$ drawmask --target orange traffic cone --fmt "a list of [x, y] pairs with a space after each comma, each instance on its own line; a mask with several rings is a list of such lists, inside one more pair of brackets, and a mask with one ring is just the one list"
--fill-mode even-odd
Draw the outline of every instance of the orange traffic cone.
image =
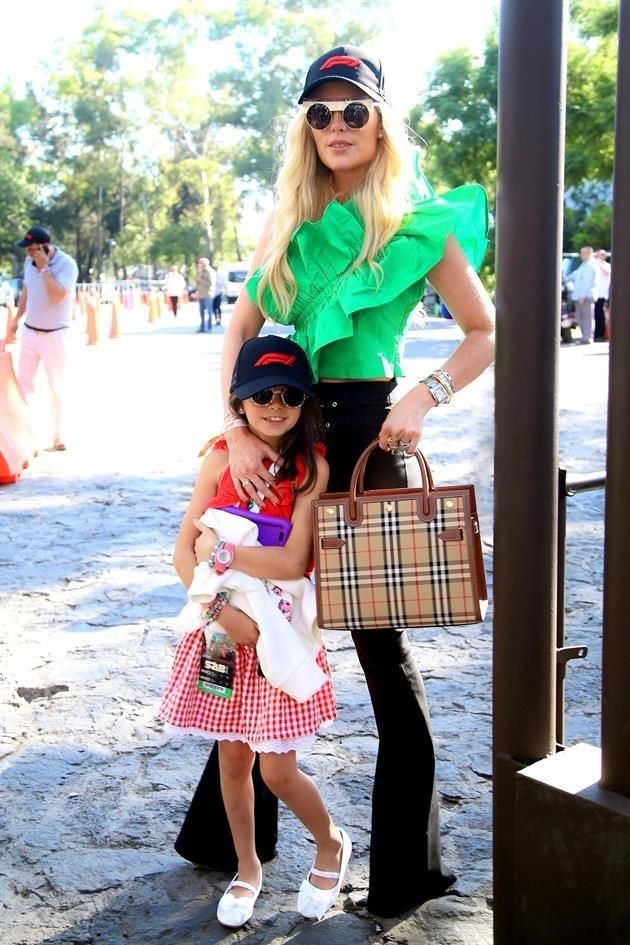
[[159, 316], [159, 313], [157, 297], [155, 292], [151, 291], [148, 296], [148, 304], [149, 308], [148, 319], [149, 323], [152, 323], [158, 320]]
[[99, 343], [100, 339], [99, 321], [100, 309], [100, 305], [98, 297], [90, 296], [86, 300], [86, 315], [87, 345], [93, 345]]
[[120, 330], [120, 322], [121, 302], [118, 294], [112, 299], [111, 306], [111, 320], [109, 336], [110, 339], [119, 338], [121, 333]]
[[27, 408], [16, 381], [11, 353], [3, 350], [0, 354], [0, 415], [2, 419], [0, 426], [0, 484], [14, 483], [21, 474], [37, 451], [27, 415]]
[[10, 344], [15, 342], [16, 338], [12, 331], [13, 320], [17, 310], [15, 305], [11, 301], [7, 306], [3, 307], [0, 306], [0, 312], [5, 312], [4, 320], [2, 321], [0, 329], [0, 340], [5, 344]]

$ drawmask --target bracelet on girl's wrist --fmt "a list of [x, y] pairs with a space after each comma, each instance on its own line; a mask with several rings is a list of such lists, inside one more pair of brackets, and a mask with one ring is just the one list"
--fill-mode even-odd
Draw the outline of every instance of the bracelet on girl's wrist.
[[246, 420], [239, 418], [233, 418], [235, 419], [225, 422], [221, 432], [224, 434], [236, 428], [243, 427], [247, 426]]
[[224, 591], [220, 591], [216, 596], [212, 602], [208, 606], [204, 615], [206, 622], [213, 622], [217, 620], [223, 609], [229, 601], [229, 594]]
[[226, 542], [222, 539], [219, 539], [215, 545], [211, 552], [207, 563], [210, 569], [214, 569], [215, 560], [217, 552], [221, 547], [225, 546]]

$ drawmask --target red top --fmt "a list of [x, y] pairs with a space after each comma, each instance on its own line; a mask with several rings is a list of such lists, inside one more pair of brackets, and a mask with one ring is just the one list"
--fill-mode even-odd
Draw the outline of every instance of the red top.
[[[274, 490], [280, 501], [278, 505], [274, 504], [270, 499], [265, 498], [259, 506], [259, 513], [284, 518], [291, 521], [295, 498], [295, 491], [304, 480], [307, 472], [305, 462], [299, 455], [296, 459], [297, 474], [294, 480], [286, 478], [274, 484]], [[221, 508], [227, 506], [235, 506], [239, 508], [248, 508], [249, 501], [240, 500], [232, 479], [229, 464], [219, 480], [216, 495], [207, 503], [206, 508]], [[212, 450], [228, 450], [226, 440], [222, 438], [213, 444]], [[267, 467], [272, 464], [266, 462]]]
[[[296, 489], [305, 480], [307, 472], [306, 465], [302, 457], [298, 455], [295, 462], [297, 474], [294, 479], [285, 478], [274, 485], [274, 490], [280, 501], [276, 506], [270, 499], [265, 498], [259, 507], [259, 513], [291, 520], [294, 506]], [[240, 499], [234, 485], [228, 464], [219, 481], [216, 495], [208, 502], [205, 508], [222, 508], [226, 506], [235, 506], [239, 508], [248, 508], [249, 502]], [[225, 438], [219, 438], [212, 446], [212, 450], [222, 450], [227, 451], [228, 447]], [[313, 570], [314, 562], [311, 558], [306, 572], [307, 576]], [[316, 443], [316, 450], [324, 455], [324, 446]]]

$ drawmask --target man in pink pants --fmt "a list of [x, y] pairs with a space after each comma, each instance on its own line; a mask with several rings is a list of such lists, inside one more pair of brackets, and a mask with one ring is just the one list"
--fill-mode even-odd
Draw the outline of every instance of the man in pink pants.
[[44, 367], [52, 397], [53, 441], [51, 450], [66, 450], [64, 435], [64, 407], [66, 379], [71, 345], [70, 328], [78, 269], [75, 261], [58, 247], [51, 245], [51, 238], [47, 229], [41, 226], [33, 226], [16, 245], [25, 249], [24, 282], [11, 332], [14, 336], [19, 322], [25, 314], [18, 370], [18, 383], [27, 403], [31, 402], [34, 393], [35, 379], [40, 360]]

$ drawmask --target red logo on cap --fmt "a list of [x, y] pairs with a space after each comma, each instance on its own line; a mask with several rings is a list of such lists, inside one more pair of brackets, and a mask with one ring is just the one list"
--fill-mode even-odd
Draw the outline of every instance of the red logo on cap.
[[329, 57], [320, 68], [320, 72], [335, 66], [345, 66], [351, 68], [358, 68], [361, 64], [361, 60], [348, 56], [340, 55]]
[[261, 356], [255, 363], [255, 367], [278, 363], [289, 367], [293, 366], [297, 356], [278, 352], [276, 353], [270, 352]]

